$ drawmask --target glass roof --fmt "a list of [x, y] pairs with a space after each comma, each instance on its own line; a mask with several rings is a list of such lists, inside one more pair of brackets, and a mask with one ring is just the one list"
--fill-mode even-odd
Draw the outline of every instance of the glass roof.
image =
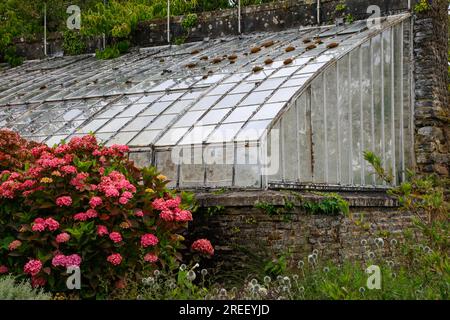
[[[330, 26], [251, 34], [182, 45], [145, 48], [110, 61], [101, 61], [90, 55], [54, 58], [40, 61], [29, 61], [18, 67], [0, 72], [0, 123], [2, 127], [18, 131], [25, 137], [51, 145], [74, 136], [93, 133], [106, 144], [126, 144], [132, 147], [165, 146], [250, 140], [258, 140], [292, 98], [326, 65], [342, 56], [372, 34], [364, 20], [348, 26]], [[384, 19], [383, 24], [391, 24], [402, 16], [392, 16]]]

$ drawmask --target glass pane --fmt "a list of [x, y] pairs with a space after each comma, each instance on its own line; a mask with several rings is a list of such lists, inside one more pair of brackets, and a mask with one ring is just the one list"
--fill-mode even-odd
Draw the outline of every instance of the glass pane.
[[141, 117], [138, 117], [136, 118], [128, 124], [125, 128], [121, 129], [121, 131], [139, 131], [143, 129], [149, 125], [155, 118], [155, 116], [145, 116]]
[[98, 118], [111, 118], [115, 116], [122, 111], [128, 106], [126, 105], [113, 105], [106, 108], [108, 109], [96, 117]]
[[109, 120], [107, 119], [94, 119], [82, 128], [81, 128], [79, 132], [82, 133], [86, 134], [91, 132], [95, 132], [97, 130], [102, 126]]
[[261, 85], [256, 88], [255, 91], [273, 90], [278, 88], [285, 80], [284, 78], [277, 78], [273, 79], [268, 79], [261, 83]]
[[339, 183], [338, 174], [338, 157], [339, 159], [338, 143], [340, 134], [338, 118], [336, 115], [338, 114], [338, 110], [336, 102], [337, 100], [337, 80], [336, 65], [333, 65], [326, 70], [324, 75], [326, 83], [325, 82], [326, 122], [326, 139], [328, 158], [327, 170], [328, 183], [335, 184]]
[[195, 126], [191, 131], [187, 133], [184, 137], [179, 143], [184, 145], [187, 144], [201, 144], [209, 135], [214, 129], [216, 125], [213, 125], [209, 126]]
[[264, 103], [267, 97], [269, 97], [272, 93], [274, 91], [261, 91], [259, 92], [253, 92], [248, 95], [240, 104], [241, 105], [260, 105]]
[[314, 163], [313, 180], [316, 183], [325, 183], [326, 181], [325, 170], [326, 162], [326, 154], [329, 150], [326, 150], [325, 139], [324, 105], [324, 89], [323, 82], [324, 84], [323, 74], [312, 82], [311, 87], [311, 109], [312, 131], [313, 159]]
[[271, 98], [267, 101], [268, 103], [279, 102], [289, 101], [293, 96], [299, 89], [300, 88], [296, 88], [290, 87], [292, 88], [281, 88], [277, 90]]
[[99, 133], [111, 132], [115, 133], [115, 132], [119, 131], [119, 129], [126, 125], [126, 123], [132, 118], [115, 118], [117, 119], [113, 119], [108, 123], [106, 124], [96, 132], [100, 132]]
[[225, 96], [222, 100], [216, 103], [213, 108], [215, 109], [226, 108], [231, 108], [236, 106], [239, 102], [245, 95], [246, 94], [237, 94], [231, 95], [232, 94]]
[[253, 120], [272, 119], [276, 117], [276, 116], [283, 107], [286, 104], [282, 103], [274, 103], [270, 104], [267, 104], [263, 105], [259, 111], [252, 117], [252, 121]]
[[114, 144], [125, 145], [135, 136], [136, 136], [138, 132], [121, 132], [115, 135], [115, 136], [108, 141], [107, 145], [109, 146]]
[[159, 139], [155, 145], [160, 146], [170, 145], [174, 145], [186, 134], [189, 129], [190, 128], [177, 128], [173, 129], [170, 129]]
[[255, 111], [258, 107], [259, 106], [252, 106], [248, 107], [239, 107], [233, 110], [231, 114], [222, 122], [226, 123], [236, 122], [243, 121], [247, 121]]
[[157, 102], [151, 106], [141, 114], [146, 116], [149, 115], [158, 115], [162, 113], [172, 102]]
[[206, 185], [210, 187], [218, 187], [231, 186], [233, 177], [234, 151], [234, 144], [226, 144], [228, 145], [214, 146], [207, 146], [204, 151], [204, 159], [206, 166], [205, 168], [206, 172]]
[[351, 103], [352, 145], [352, 157], [353, 179], [353, 185], [362, 185], [362, 154], [364, 150], [362, 143], [362, 135], [361, 108], [362, 110], [361, 102], [360, 61], [360, 49], [356, 49], [350, 52], [351, 84], [351, 93], [350, 97]]
[[223, 124], [218, 127], [212, 134], [208, 139], [208, 143], [224, 142], [231, 141], [244, 124], [242, 121], [241, 123]]
[[173, 126], [174, 127], [181, 127], [192, 126], [204, 113], [204, 111], [190, 111], [183, 115]]
[[212, 110], [205, 114], [205, 115], [199, 122], [200, 124], [205, 125], [212, 124], [216, 124], [220, 123], [225, 116], [231, 109], [221, 109], [217, 110]]
[[206, 96], [201, 99], [196, 103], [194, 105], [190, 110], [205, 110], [210, 108], [216, 104], [216, 102], [223, 96]]
[[148, 146], [154, 143], [155, 138], [159, 135], [160, 131], [158, 130], [155, 130], [151, 131], [144, 131], [142, 132], [132, 140], [129, 144], [131, 146]]
[[187, 108], [187, 107], [193, 103], [193, 100], [181, 100], [176, 102], [171, 106], [163, 113], [168, 114], [177, 114], [181, 112]]
[[311, 102], [310, 98], [311, 94], [311, 89], [309, 88], [296, 101], [297, 109], [298, 133], [298, 147], [297, 149], [299, 153], [299, 179], [301, 183], [305, 183], [312, 182], [312, 156], [311, 135], [312, 137], [311, 128]]
[[166, 128], [169, 124], [176, 116], [177, 115], [162, 115], [158, 117], [146, 128], [150, 130], [158, 129], [162, 129]]
[[235, 186], [242, 187], [261, 187], [261, 171], [259, 163], [259, 148], [255, 145], [246, 144], [248, 145], [238, 145], [236, 152], [236, 158], [234, 182]]
[[285, 113], [282, 119], [282, 148], [284, 156], [282, 158], [283, 162], [282, 166], [283, 170], [283, 181], [293, 182], [297, 182], [299, 174], [298, 169], [299, 169], [298, 162], [299, 164], [298, 152], [297, 147], [298, 149], [297, 132], [298, 132], [296, 115], [297, 111], [295, 105], [290, 107]]
[[266, 131], [271, 121], [272, 120], [261, 120], [259, 121], [249, 121], [245, 126], [238, 134], [235, 139], [237, 141], [252, 141], [259, 140]]
[[132, 105], [119, 114], [118, 117], [134, 117], [148, 107], [147, 106], [146, 104], [134, 104], [136, 105]]

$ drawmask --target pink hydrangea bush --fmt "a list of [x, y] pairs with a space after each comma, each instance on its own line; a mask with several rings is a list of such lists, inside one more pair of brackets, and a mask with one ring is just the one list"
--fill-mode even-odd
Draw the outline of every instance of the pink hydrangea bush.
[[[15, 166], [0, 173], [0, 273], [8, 272], [30, 278], [33, 284], [55, 291], [65, 291], [66, 267], [79, 265], [82, 277], [82, 294], [94, 296], [101, 291], [99, 276], [111, 285], [125, 283], [125, 276], [129, 281], [131, 273], [138, 281], [143, 274], [158, 268], [175, 268], [181, 258], [179, 250], [184, 248], [181, 234], [192, 219], [193, 204], [185, 194], [177, 195], [166, 188], [167, 178], [157, 173], [154, 168], [137, 169], [127, 157], [128, 148], [124, 146], [105, 147], [99, 144], [93, 135], [73, 138], [70, 142], [50, 147], [39, 144], [23, 144], [32, 146], [30, 150], [22, 151], [26, 156], [20, 167], [15, 160]], [[203, 240], [191, 248], [203, 254], [213, 255], [212, 246]], [[16, 141], [22, 141], [21, 137], [16, 137]], [[3, 159], [11, 159], [4, 155]]]

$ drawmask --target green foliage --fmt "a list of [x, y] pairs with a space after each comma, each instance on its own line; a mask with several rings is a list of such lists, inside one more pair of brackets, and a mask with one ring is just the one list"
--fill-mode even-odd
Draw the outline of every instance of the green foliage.
[[340, 2], [342, 3], [337, 4], [335, 8], [335, 12], [339, 13], [344, 12], [347, 10], [347, 4], [346, 6], [345, 2]]
[[186, 34], [185, 36], [184, 34], [183, 36], [175, 37], [174, 42], [175, 45], [181, 45], [185, 43], [187, 38]]
[[183, 29], [187, 30], [192, 28], [196, 26], [198, 22], [198, 18], [197, 14], [193, 13], [186, 15], [183, 19], [181, 24], [183, 28]]
[[15, 67], [21, 65], [23, 62], [23, 58], [17, 55], [15, 46], [9, 46], [4, 52], [4, 59], [11, 67]]
[[414, 7], [414, 11], [417, 13], [422, 13], [426, 12], [431, 9], [431, 4], [430, 6], [429, 0], [419, 0], [419, 1]]
[[51, 300], [51, 294], [46, 293], [41, 289], [33, 289], [28, 281], [16, 282], [13, 276], [8, 275], [6, 276], [0, 276], [0, 300]]
[[282, 206], [276, 206], [268, 202], [261, 202], [259, 201], [255, 203], [254, 207], [260, 209], [270, 216], [282, 216], [283, 220], [286, 221], [290, 221], [292, 217], [294, 206], [294, 204], [286, 198], [284, 200], [284, 205]]
[[120, 52], [116, 45], [111, 45], [113, 46], [108, 46], [103, 50], [96, 49], [96, 58], [102, 60], [107, 60], [116, 58], [120, 56]]
[[389, 184], [392, 184], [394, 179], [391, 169], [387, 170], [385, 170], [382, 164], [382, 161], [380, 157], [375, 155], [373, 152], [369, 151], [365, 151], [364, 154], [364, 159], [371, 164], [374, 170], [375, 170], [375, 174], [379, 176], [382, 180]]
[[206, 211], [207, 211], [208, 216], [212, 216], [220, 214], [224, 212], [226, 207], [217, 205], [217, 206], [208, 207]]
[[274, 259], [266, 263], [264, 267], [264, 273], [266, 276], [275, 277], [279, 275], [285, 274], [288, 268], [288, 258], [291, 254], [283, 254], [278, 258]]
[[346, 23], [351, 24], [355, 21], [355, 20], [354, 16], [350, 13], [346, 15], [345, 19]]
[[63, 33], [63, 46], [64, 54], [67, 55], [78, 55], [84, 53], [86, 49], [86, 45], [84, 39], [80, 34], [79, 32], [70, 30], [68, 30]]
[[303, 208], [312, 214], [338, 215], [340, 214], [349, 215], [349, 203], [345, 200], [339, 195], [335, 193], [314, 193], [322, 198], [317, 201], [303, 201], [302, 206]]

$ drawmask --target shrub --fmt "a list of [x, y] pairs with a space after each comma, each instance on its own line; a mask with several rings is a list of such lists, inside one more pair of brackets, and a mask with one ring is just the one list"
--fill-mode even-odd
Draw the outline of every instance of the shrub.
[[[144, 274], [158, 268], [175, 268], [182, 258], [178, 250], [184, 248], [181, 234], [192, 219], [193, 197], [184, 193], [178, 195], [166, 188], [167, 178], [157, 172], [154, 167], [138, 169], [126, 157], [128, 147], [115, 145], [110, 147], [99, 145], [93, 135], [73, 138], [70, 142], [48, 147], [44, 145], [37, 145], [31, 148], [22, 167], [16, 165], [15, 170], [3, 171], [0, 177], [0, 266], [23, 278], [30, 277], [34, 286], [43, 286], [53, 291], [65, 291], [66, 266], [80, 266], [82, 281], [82, 297], [101, 296], [105, 286], [124, 287], [125, 277], [129, 281], [140, 278]], [[10, 131], [0, 131], [0, 136], [11, 136]]]
[[84, 52], [86, 48], [83, 37], [81, 36], [79, 32], [68, 30], [63, 33], [63, 44], [64, 54], [69, 55], [78, 55], [84, 53]]
[[51, 296], [50, 294], [46, 293], [41, 289], [32, 288], [32, 287], [28, 281], [23, 281], [19, 283], [16, 283], [15, 278], [9, 275], [0, 277], [0, 300], [50, 300]]

